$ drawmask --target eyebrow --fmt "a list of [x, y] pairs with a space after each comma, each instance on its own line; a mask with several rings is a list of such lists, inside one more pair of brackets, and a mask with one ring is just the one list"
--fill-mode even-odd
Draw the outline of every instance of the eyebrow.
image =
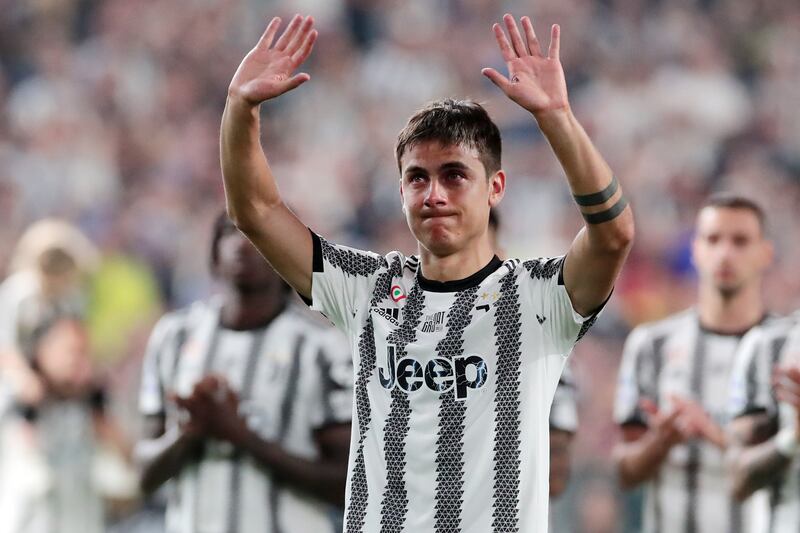
[[[462, 162], [458, 161], [452, 161], [441, 164], [438, 169], [439, 171], [452, 170], [459, 170], [468, 171], [470, 170], [468, 166]], [[427, 169], [417, 165], [413, 165], [405, 168], [404, 174], [410, 174], [418, 172], [428, 173]]]

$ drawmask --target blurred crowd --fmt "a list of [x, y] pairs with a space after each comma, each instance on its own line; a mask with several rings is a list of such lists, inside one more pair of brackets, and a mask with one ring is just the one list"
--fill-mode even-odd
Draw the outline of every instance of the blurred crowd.
[[285, 197], [314, 229], [334, 241], [379, 251], [414, 249], [400, 209], [393, 141], [408, 116], [430, 99], [447, 96], [483, 101], [502, 130], [510, 191], [500, 209], [505, 223], [501, 241], [511, 257], [562, 254], [581, 223], [558, 165], [530, 117], [479, 74], [482, 66], [503, 67], [489, 26], [506, 12], [531, 15], [540, 36], [556, 21], [562, 26], [562, 57], [574, 109], [624, 185], [637, 217], [637, 241], [611, 303], [591, 335], [576, 347], [575, 368], [582, 398], [573, 480], [565, 501], [581, 510], [566, 516], [575, 531], [613, 532], [628, 506], [613, 483], [609, 454], [617, 433], [610, 414], [623, 336], [636, 325], [690, 305], [695, 289], [689, 250], [695, 209], [711, 191], [728, 190], [751, 196], [765, 207], [778, 256], [764, 287], [769, 308], [781, 314], [800, 307], [800, 246], [800, 92], [800, 3], [787, 0], [543, 0], [536, 2], [485, 0], [215, 0], [28, 0], [0, 0], [0, 241], [0, 264], [12, 275], [12, 254], [24, 229], [43, 217], [59, 217], [77, 226], [97, 248], [84, 304], [93, 361], [106, 378], [111, 408], [129, 439], [137, 434], [134, 398], [144, 341], [154, 320], [164, 311], [206, 296], [211, 289], [207, 245], [212, 220], [223, 203], [217, 146], [219, 122], [230, 77], [271, 16], [305, 12], [314, 15], [321, 34], [307, 67], [312, 81], [264, 109], [264, 142]]

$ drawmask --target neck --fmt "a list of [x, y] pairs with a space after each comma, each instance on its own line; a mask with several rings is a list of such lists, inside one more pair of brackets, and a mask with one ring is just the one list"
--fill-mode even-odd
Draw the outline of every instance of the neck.
[[463, 279], [479, 271], [489, 263], [495, 254], [487, 239], [483, 239], [477, 246], [471, 246], [449, 255], [439, 256], [419, 245], [420, 263], [423, 275], [426, 279], [434, 281], [451, 281]]
[[724, 333], [736, 333], [745, 331], [761, 321], [765, 313], [759, 285], [755, 284], [751, 287], [746, 287], [732, 295], [723, 295], [719, 290], [710, 286], [700, 288], [698, 309], [700, 322], [703, 327]]
[[268, 323], [284, 309], [287, 300], [275, 296], [274, 291], [242, 291], [235, 288], [228, 288], [223, 294], [222, 306], [220, 312], [220, 320], [223, 327], [240, 330], [255, 329]]

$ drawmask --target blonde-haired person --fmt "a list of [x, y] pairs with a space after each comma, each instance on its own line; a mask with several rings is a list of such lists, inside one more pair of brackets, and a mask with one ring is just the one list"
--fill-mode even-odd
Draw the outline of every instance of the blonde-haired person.
[[34, 223], [22, 234], [11, 257], [7, 278], [0, 286], [0, 410], [14, 395], [33, 403], [40, 400], [44, 391], [38, 377], [31, 371], [29, 363], [23, 355], [29, 346], [34, 328], [43, 321], [66, 315], [79, 316], [83, 314], [85, 305], [85, 280], [97, 268], [99, 261], [99, 252], [92, 242], [77, 228], [64, 220], [48, 218]]

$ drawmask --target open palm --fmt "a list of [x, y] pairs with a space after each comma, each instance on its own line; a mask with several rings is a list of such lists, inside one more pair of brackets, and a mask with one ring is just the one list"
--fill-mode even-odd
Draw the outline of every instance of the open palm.
[[492, 68], [486, 68], [481, 71], [512, 100], [532, 113], [537, 114], [560, 109], [565, 109], [569, 106], [564, 72], [559, 60], [560, 28], [557, 24], [552, 27], [550, 44], [547, 56], [542, 55], [539, 42], [534, 31], [531, 20], [527, 17], [522, 17], [521, 22], [525, 35], [524, 40], [513, 17], [507, 13], [503, 19], [510, 38], [510, 42], [500, 24], [494, 24], [493, 28], [499, 47], [508, 69], [508, 78]]
[[280, 18], [276, 17], [272, 19], [256, 45], [245, 57], [236, 72], [228, 90], [253, 105], [278, 96], [295, 88], [309, 79], [309, 75], [305, 73], [294, 74], [295, 70], [308, 58], [317, 36], [317, 31], [313, 29], [313, 18], [295, 15], [281, 36], [273, 43], [281, 22]]

